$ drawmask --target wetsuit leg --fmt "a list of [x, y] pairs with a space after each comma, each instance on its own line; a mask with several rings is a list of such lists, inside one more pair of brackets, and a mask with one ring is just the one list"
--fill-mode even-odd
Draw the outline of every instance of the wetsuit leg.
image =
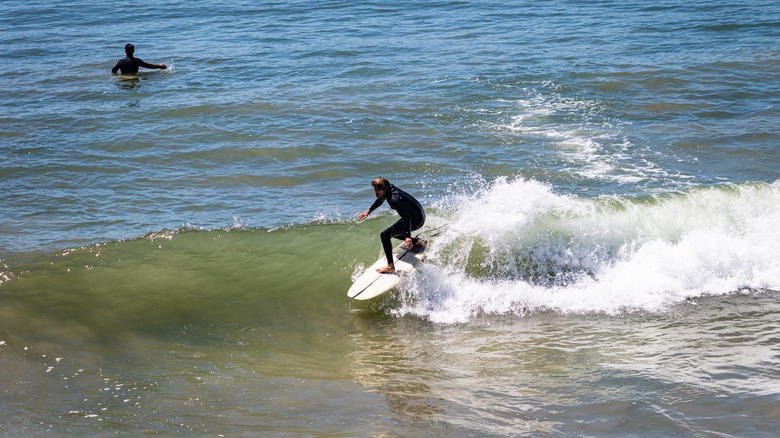
[[401, 219], [379, 234], [387, 260], [389, 264], [393, 263], [393, 259], [391, 238], [403, 240], [407, 238], [412, 238], [414, 245], [420, 239], [411, 237], [411, 231], [417, 230], [423, 226], [425, 219], [424, 217], [416, 223], [412, 223], [412, 220]]
[[393, 259], [391, 238], [402, 239], [402, 240], [410, 236], [410, 226], [402, 219], [401, 219], [380, 233], [380, 237], [387, 260], [389, 264], [393, 263]]

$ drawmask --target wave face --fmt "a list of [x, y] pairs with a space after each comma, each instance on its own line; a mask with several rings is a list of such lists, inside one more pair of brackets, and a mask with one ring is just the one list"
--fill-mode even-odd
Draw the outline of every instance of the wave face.
[[[398, 315], [415, 315], [441, 323], [462, 323], [482, 314], [519, 315], [548, 310], [564, 313], [656, 312], [690, 299], [749, 290], [780, 290], [780, 183], [732, 185], [643, 198], [600, 197], [592, 200], [557, 194], [548, 186], [537, 181], [498, 179], [467, 195], [454, 195], [430, 212], [427, 230], [444, 226], [433, 239], [427, 262], [401, 288], [401, 294], [377, 304], [386, 312]], [[94, 244], [15, 263], [7, 262], [0, 275], [4, 320], [20, 322], [32, 320], [73, 322], [85, 331], [104, 338], [113, 332], [161, 330], [178, 324], [214, 324], [296, 319], [303, 308], [311, 311], [311, 318], [323, 307], [342, 301], [351, 280], [381, 254], [377, 234], [395, 218], [387, 213], [366, 222], [313, 223], [277, 229], [180, 230], [151, 233], [141, 238]]]

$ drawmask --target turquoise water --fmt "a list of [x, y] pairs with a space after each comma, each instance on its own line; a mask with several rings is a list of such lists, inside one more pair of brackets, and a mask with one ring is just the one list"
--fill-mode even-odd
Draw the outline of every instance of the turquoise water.
[[[773, 436], [779, 427], [780, 305], [780, 118], [780, 7], [774, 2], [586, 2], [553, 0], [542, 2], [185, 2], [140, 6], [122, 2], [0, 4], [0, 276], [0, 431], [13, 436], [138, 434], [229, 436]], [[380, 255], [377, 233], [396, 219], [386, 208], [365, 222], [354, 220], [374, 200], [368, 181], [379, 174], [418, 197], [428, 208], [428, 229], [445, 226], [432, 242], [427, 263], [392, 295], [366, 303], [350, 302], [345, 293], [354, 278]], [[123, 78], [109, 74], [127, 42], [135, 43], [137, 57], [172, 68]]]

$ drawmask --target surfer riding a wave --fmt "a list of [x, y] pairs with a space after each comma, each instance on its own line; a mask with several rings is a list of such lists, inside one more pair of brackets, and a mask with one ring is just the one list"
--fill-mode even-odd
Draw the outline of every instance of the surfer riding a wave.
[[386, 200], [391, 209], [395, 210], [402, 218], [379, 234], [388, 263], [387, 266], [377, 269], [378, 273], [395, 273], [395, 268], [391, 242], [391, 238], [403, 240], [409, 249], [414, 245], [424, 245], [424, 240], [416, 237], [411, 237], [411, 232], [421, 228], [425, 222], [425, 212], [420, 203], [412, 196], [393, 185], [384, 177], [378, 177], [370, 181], [377, 199], [367, 211], [358, 214], [358, 219], [363, 219], [368, 216]]

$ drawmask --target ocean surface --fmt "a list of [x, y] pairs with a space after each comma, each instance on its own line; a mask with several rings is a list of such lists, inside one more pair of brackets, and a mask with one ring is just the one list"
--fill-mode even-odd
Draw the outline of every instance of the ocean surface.
[[[775, 437], [780, 429], [780, 3], [774, 0], [635, 1], [180, 1], [162, 2], [21, 0], [0, 5], [0, 436], [54, 436], [615, 437]], [[418, 198], [427, 208], [428, 261], [391, 294], [363, 303], [345, 296], [352, 280], [381, 255], [378, 233], [398, 218], [386, 205], [362, 222], [355, 218], [375, 200], [369, 181], [380, 174]], [[138, 58], [171, 67], [123, 77], [109, 72], [131, 42]]]

